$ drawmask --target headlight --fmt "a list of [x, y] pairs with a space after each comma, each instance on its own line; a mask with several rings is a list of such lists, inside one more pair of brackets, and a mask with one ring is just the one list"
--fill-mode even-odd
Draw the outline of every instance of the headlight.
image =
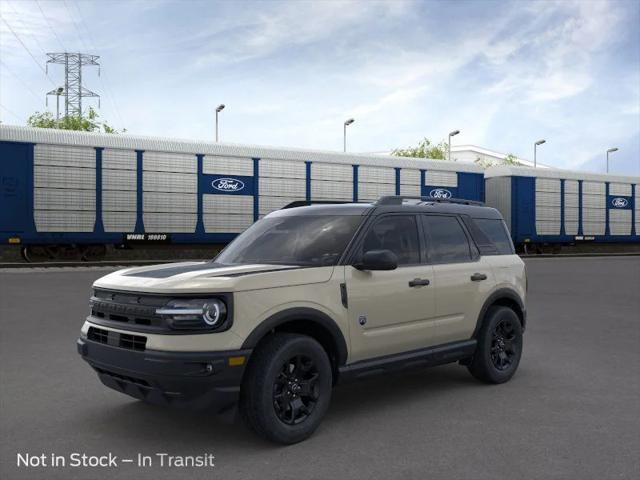
[[167, 322], [170, 328], [183, 330], [186, 329], [199, 329], [218, 330], [227, 324], [227, 307], [223, 300], [216, 298], [210, 299], [177, 299], [169, 301], [165, 306], [156, 310], [156, 314], [162, 316]]

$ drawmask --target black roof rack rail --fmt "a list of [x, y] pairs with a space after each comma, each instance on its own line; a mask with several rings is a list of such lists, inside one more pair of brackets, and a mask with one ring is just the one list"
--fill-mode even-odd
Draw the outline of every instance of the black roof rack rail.
[[437, 203], [445, 203], [469, 205], [484, 206], [483, 202], [457, 198], [437, 198], [426, 196], [383, 196], [376, 203], [377, 206], [386, 205], [401, 205], [406, 200], [418, 200], [422, 202]]
[[350, 201], [316, 200], [309, 200], [311, 201], [303, 200], [296, 200], [282, 207], [281, 209], [285, 209], [301, 207], [305, 206], [318, 205], [344, 204], [355, 203]]

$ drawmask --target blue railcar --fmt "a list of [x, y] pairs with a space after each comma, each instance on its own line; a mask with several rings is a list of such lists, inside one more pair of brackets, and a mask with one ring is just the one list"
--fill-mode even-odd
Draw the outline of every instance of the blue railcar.
[[485, 173], [486, 203], [500, 210], [510, 229], [515, 244], [528, 250], [528, 246], [573, 244], [579, 242], [635, 243], [640, 242], [640, 177], [590, 173], [555, 169], [536, 169], [521, 167], [500, 166], [487, 169]]
[[20, 245], [26, 257], [40, 255], [45, 247], [49, 256], [55, 255], [55, 248], [81, 249], [86, 257], [99, 256], [105, 245], [123, 245], [141, 242], [164, 242], [178, 244], [225, 244], [263, 215], [294, 201], [372, 201], [384, 195], [418, 195], [484, 201], [484, 181], [482, 169], [472, 164], [385, 156], [349, 154], [120, 135], [91, 133], [0, 125], [0, 243]]

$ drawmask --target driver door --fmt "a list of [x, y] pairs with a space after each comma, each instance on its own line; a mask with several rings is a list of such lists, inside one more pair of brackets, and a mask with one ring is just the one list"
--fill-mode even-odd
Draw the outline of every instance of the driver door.
[[351, 347], [350, 362], [431, 346], [436, 337], [434, 329], [435, 304], [433, 288], [426, 281], [433, 282], [433, 267], [426, 264], [421, 226], [413, 214], [389, 214], [377, 218], [369, 227], [354, 257], [359, 260], [365, 251], [384, 249], [394, 252], [398, 258], [398, 269], [387, 271], [362, 271], [350, 266], [345, 266], [345, 279], [348, 295], [348, 316]]

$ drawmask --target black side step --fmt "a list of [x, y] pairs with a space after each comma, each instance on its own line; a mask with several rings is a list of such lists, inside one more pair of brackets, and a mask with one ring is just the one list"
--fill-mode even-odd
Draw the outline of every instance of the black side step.
[[427, 348], [360, 361], [339, 368], [339, 383], [345, 383], [370, 376], [395, 372], [405, 370], [435, 366], [458, 361], [474, 355], [477, 343], [476, 339], [471, 339]]

